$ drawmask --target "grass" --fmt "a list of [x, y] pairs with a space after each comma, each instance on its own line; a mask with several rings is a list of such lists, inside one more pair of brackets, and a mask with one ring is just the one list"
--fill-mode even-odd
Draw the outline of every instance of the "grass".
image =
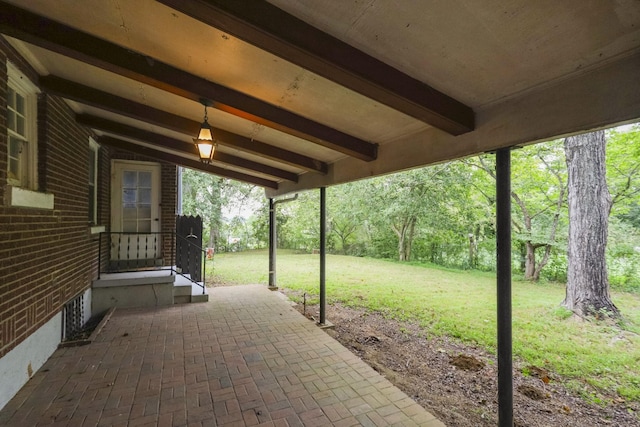
[[[564, 285], [550, 283], [539, 284], [517, 281], [513, 285], [513, 355], [525, 365], [533, 365], [547, 369], [562, 376], [566, 385], [590, 400], [604, 404], [615, 395], [640, 402], [640, 295], [613, 292], [612, 297], [625, 319], [615, 324], [610, 321], [585, 322], [577, 320], [566, 310], [558, 306], [564, 297]], [[426, 334], [445, 335], [482, 347], [495, 354], [496, 343], [496, 282], [494, 273], [440, 269], [433, 266], [409, 265], [385, 260], [329, 255], [327, 259], [327, 300], [379, 312], [392, 319], [417, 322], [424, 328]], [[215, 260], [215, 280], [229, 284], [268, 283], [268, 256], [265, 250], [229, 254], [217, 254]], [[277, 251], [277, 283], [279, 287], [313, 295], [318, 295], [319, 271], [319, 256]]]

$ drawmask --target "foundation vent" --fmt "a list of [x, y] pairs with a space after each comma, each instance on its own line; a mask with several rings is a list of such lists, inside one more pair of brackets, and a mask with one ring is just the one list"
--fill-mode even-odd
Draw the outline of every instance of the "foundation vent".
[[63, 340], [68, 339], [72, 337], [82, 330], [84, 323], [84, 294], [80, 294], [65, 304], [64, 308], [63, 325]]

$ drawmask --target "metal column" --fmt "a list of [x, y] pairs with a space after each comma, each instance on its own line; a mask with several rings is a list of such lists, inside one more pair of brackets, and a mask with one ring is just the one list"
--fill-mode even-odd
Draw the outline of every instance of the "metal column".
[[320, 190], [320, 304], [320, 315], [319, 324], [323, 326], [326, 322], [326, 243], [326, 187], [321, 187]]
[[498, 150], [496, 154], [496, 182], [497, 272], [497, 306], [498, 396], [498, 427], [513, 427], [513, 389], [512, 366], [512, 322], [511, 271], [511, 173], [510, 158], [511, 150], [507, 148]]
[[277, 289], [276, 282], [276, 247], [277, 243], [276, 236], [276, 225], [275, 204], [273, 198], [269, 198], [269, 289]]

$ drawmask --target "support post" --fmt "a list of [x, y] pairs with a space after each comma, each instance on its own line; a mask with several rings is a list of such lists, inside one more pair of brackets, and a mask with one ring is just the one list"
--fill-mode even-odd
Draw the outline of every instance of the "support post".
[[498, 427], [513, 427], [513, 389], [512, 366], [512, 329], [511, 264], [511, 182], [510, 147], [496, 151], [496, 184], [497, 272], [497, 335], [498, 387]]
[[276, 225], [275, 204], [273, 198], [269, 198], [269, 289], [273, 290], [277, 290], [276, 279], [276, 248], [277, 244], [276, 229]]
[[326, 321], [326, 245], [326, 187], [321, 187], [320, 190], [320, 303], [320, 314], [319, 325], [325, 325]]

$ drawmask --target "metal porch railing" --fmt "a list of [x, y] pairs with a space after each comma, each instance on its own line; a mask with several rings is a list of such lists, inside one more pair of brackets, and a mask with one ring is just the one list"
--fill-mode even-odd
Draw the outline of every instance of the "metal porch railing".
[[[206, 252], [203, 248], [189, 240], [172, 232], [141, 233], [131, 232], [102, 232], [99, 236], [98, 271], [98, 279], [105, 273], [133, 272], [155, 270], [167, 270], [169, 274], [179, 274], [202, 288], [202, 293], [205, 294], [206, 264], [207, 259]], [[188, 251], [187, 256], [177, 253], [177, 246], [182, 251]], [[177, 240], [182, 244], [176, 245]]]

